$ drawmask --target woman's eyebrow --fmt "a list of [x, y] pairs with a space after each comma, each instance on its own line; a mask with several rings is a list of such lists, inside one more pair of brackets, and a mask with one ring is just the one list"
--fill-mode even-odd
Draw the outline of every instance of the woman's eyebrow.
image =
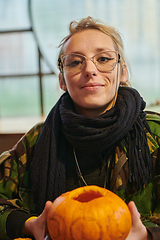
[[[115, 51], [115, 49], [111, 49], [107, 47], [103, 47], [105, 48], [97, 48], [96, 47], [95, 52], [110, 51]], [[82, 51], [75, 51], [71, 53], [73, 53], [82, 54], [83, 55], [81, 52]]]
[[[107, 47], [101, 48], [99, 48], [99, 47], [95, 49], [95, 53], [98, 53], [106, 51], [115, 51], [115, 49], [111, 49]], [[74, 51], [66, 54], [79, 54], [85, 56], [85, 54], [84, 54], [80, 51]]]
[[96, 50], [97, 52], [108, 51], [116, 51], [114, 50], [109, 49], [111, 48], [106, 47], [104, 48], [97, 48]]

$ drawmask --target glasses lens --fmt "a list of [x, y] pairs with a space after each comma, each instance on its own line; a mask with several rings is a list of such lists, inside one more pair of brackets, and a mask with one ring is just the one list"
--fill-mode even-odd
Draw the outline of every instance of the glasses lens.
[[64, 55], [62, 59], [64, 69], [68, 72], [75, 73], [77, 73], [81, 71], [81, 68], [84, 63], [85, 59], [86, 58], [82, 56], [77, 54], [67, 54], [69, 55]]
[[96, 55], [94, 58], [95, 63], [98, 69], [99, 70], [103, 72], [105, 72], [113, 70], [117, 62], [117, 56], [116, 52], [111, 52], [107, 51], [109, 52], [104, 52]]

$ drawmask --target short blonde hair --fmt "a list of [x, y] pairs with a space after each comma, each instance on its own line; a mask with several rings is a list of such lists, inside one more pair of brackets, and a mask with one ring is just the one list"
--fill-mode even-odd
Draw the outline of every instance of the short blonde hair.
[[[127, 62], [124, 52], [124, 48], [123, 41], [121, 35], [118, 31], [118, 30], [101, 22], [100, 20], [96, 20], [89, 16], [89, 17], [81, 19], [78, 23], [77, 21], [72, 21], [69, 26], [69, 34], [64, 38], [62, 40], [59, 46], [60, 48], [58, 59], [58, 67], [60, 71], [64, 71], [61, 68], [61, 61], [60, 56], [64, 54], [64, 46], [67, 41], [75, 34], [82, 31], [90, 29], [93, 29], [98, 30], [104, 33], [110, 37], [113, 41], [114, 43], [115, 49], [120, 55], [121, 77], [123, 74], [123, 64], [125, 63], [126, 66], [129, 73], [129, 65]], [[122, 83], [121, 85], [128, 86], [131, 84], [129, 82], [128, 79], [126, 83]]]

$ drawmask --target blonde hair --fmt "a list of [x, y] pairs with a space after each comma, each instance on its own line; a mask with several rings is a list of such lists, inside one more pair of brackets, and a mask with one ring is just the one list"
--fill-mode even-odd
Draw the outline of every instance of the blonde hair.
[[[106, 25], [99, 20], [96, 20], [89, 16], [89, 17], [81, 19], [79, 22], [75, 21], [72, 21], [69, 26], [69, 34], [64, 38], [62, 40], [59, 46], [60, 48], [58, 59], [58, 66], [59, 70], [63, 73], [61, 65], [61, 61], [60, 56], [64, 54], [64, 46], [67, 41], [75, 34], [82, 31], [90, 29], [93, 29], [98, 30], [104, 33], [110, 37], [113, 41], [115, 46], [115, 50], [120, 54], [120, 58], [121, 74], [122, 77], [123, 73], [123, 64], [125, 63], [126, 66], [129, 73], [129, 65], [127, 62], [124, 52], [124, 48], [123, 41], [121, 35], [118, 31], [118, 30], [110, 26]], [[130, 86], [130, 84], [128, 80], [127, 81], [126, 83], [121, 83], [121, 85], [126, 86]]]

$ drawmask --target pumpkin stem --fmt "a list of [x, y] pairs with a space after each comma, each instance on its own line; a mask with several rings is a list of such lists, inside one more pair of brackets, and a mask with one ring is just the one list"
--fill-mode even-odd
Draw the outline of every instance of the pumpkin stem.
[[103, 195], [99, 192], [91, 191], [86, 192], [82, 193], [76, 197], [72, 198], [75, 200], [81, 202], [88, 202], [97, 198], [103, 197]]

